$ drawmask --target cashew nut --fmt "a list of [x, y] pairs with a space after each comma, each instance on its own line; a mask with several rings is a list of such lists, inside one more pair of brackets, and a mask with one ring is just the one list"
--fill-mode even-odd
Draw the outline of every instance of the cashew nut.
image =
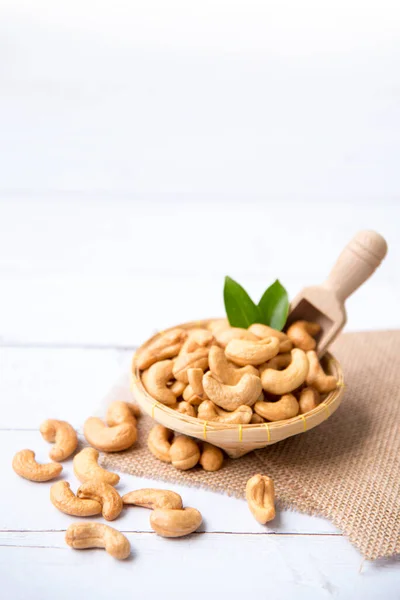
[[205, 421], [212, 421], [221, 422], [229, 424], [247, 424], [250, 422], [252, 415], [252, 409], [246, 405], [239, 406], [236, 410], [229, 412], [222, 410], [211, 401], [208, 400], [201, 403], [198, 408], [198, 418]]
[[196, 410], [194, 406], [188, 402], [183, 400], [178, 403], [178, 406], [176, 410], [182, 414], [185, 414], [191, 417], [196, 417], [197, 415]]
[[182, 395], [186, 387], [186, 385], [184, 382], [175, 380], [169, 387], [170, 387], [170, 389], [176, 397], [178, 397]]
[[281, 397], [281, 399], [275, 402], [255, 402], [254, 411], [268, 421], [278, 421], [288, 419], [296, 416], [299, 412], [299, 405], [297, 399], [291, 394], [286, 394]]
[[155, 456], [160, 460], [164, 462], [171, 463], [170, 451], [171, 445], [170, 440], [174, 432], [161, 425], [155, 425], [150, 431], [147, 442], [148, 447], [151, 453]]
[[182, 509], [182, 499], [180, 495], [170, 490], [146, 488], [129, 492], [122, 497], [123, 503], [126, 505], [134, 505], [151, 509]]
[[296, 348], [291, 351], [292, 360], [287, 368], [281, 371], [276, 370], [271, 368], [267, 368], [262, 372], [261, 377], [262, 386], [264, 390], [273, 394], [278, 395], [285, 394], [294, 390], [302, 384], [306, 379], [309, 367], [307, 356], [303, 350]]
[[107, 424], [111, 427], [123, 423], [130, 423], [136, 427], [137, 423], [136, 417], [133, 411], [137, 409], [134, 404], [129, 403], [121, 401], [113, 401], [109, 406], [107, 410], [106, 420]]
[[313, 350], [316, 346], [316, 340], [313, 338], [320, 332], [321, 328], [318, 323], [317, 323], [302, 320], [294, 322], [288, 329], [286, 334], [295, 346], [305, 351]]
[[204, 442], [202, 451], [199, 463], [202, 466], [204, 470], [212, 472], [219, 470], [222, 467], [224, 458], [221, 449], [206, 442]]
[[269, 337], [274, 337], [278, 338], [280, 344], [279, 349], [279, 353], [285, 352], [289, 352], [293, 348], [293, 344], [286, 334], [263, 324], [256, 323], [251, 325], [248, 330], [256, 335], [259, 339], [263, 339]]
[[202, 515], [197, 509], [188, 507], [180, 510], [172, 509], [157, 509], [152, 512], [150, 518], [150, 525], [157, 534], [164, 537], [180, 537], [188, 535], [196, 531], [202, 522]]
[[286, 369], [291, 362], [292, 358], [291, 352], [279, 354], [265, 363], [259, 367], [260, 373], [261, 375], [267, 368], [271, 369], [280, 370]]
[[263, 363], [277, 355], [279, 351], [279, 340], [275, 337], [268, 337], [261, 340], [254, 341], [244, 340], [239, 340], [235, 339], [230, 341], [225, 349], [225, 353], [228, 359], [241, 366], [250, 365], [259, 365]]
[[215, 379], [225, 384], [232, 385], [236, 385], [240, 380], [244, 374], [253, 374], [258, 376], [259, 374], [258, 370], [254, 367], [250, 365], [247, 365], [243, 367], [238, 367], [227, 359], [224, 350], [220, 347], [215, 345], [210, 347], [209, 358], [209, 368]]
[[220, 329], [214, 332], [215, 338], [219, 345], [225, 348], [231, 340], [235, 339], [242, 340], [257, 341], [258, 337], [248, 330], [243, 328], [233, 327], [229, 327], [224, 329]]
[[101, 504], [102, 510], [102, 516], [109, 521], [116, 519], [122, 511], [123, 503], [121, 497], [114, 487], [113, 487], [107, 483], [97, 480], [92, 480], [84, 483], [78, 488], [77, 493], [78, 498], [95, 500]]
[[206, 327], [209, 331], [211, 331], [214, 335], [219, 331], [225, 330], [229, 328], [229, 323], [227, 319], [214, 319], [209, 322]]
[[189, 404], [195, 406], [200, 405], [203, 400], [205, 397], [205, 393], [201, 396], [195, 394], [191, 386], [192, 385], [187, 385], [184, 391], [182, 396], [184, 401], [185, 401]]
[[190, 469], [196, 465], [200, 458], [200, 451], [196, 442], [192, 439], [183, 435], [180, 435], [174, 439], [171, 445], [170, 452], [171, 463], [176, 468], [180, 470], [186, 470]]
[[275, 498], [274, 484], [272, 478], [259, 474], [257, 474], [249, 479], [246, 485], [246, 499], [250, 510], [255, 518], [259, 523], [264, 524], [274, 519], [275, 515], [274, 496]]
[[117, 559], [124, 559], [128, 557], [130, 553], [130, 544], [128, 540], [122, 533], [107, 525], [93, 522], [86, 523], [82, 522], [78, 522], [70, 525], [67, 529], [65, 539], [67, 544], [75, 549], [98, 548], [103, 548], [112, 556]]
[[118, 425], [108, 427], [100, 418], [94, 417], [89, 417], [84, 424], [84, 435], [89, 444], [101, 451], [110, 452], [115, 452], [124, 450], [135, 444], [137, 437], [137, 430], [136, 426], [128, 422], [124, 422]]
[[250, 424], [261, 424], [265, 422], [265, 421], [261, 416], [256, 413], [253, 413], [251, 417]]
[[155, 340], [137, 352], [135, 357], [137, 366], [140, 370], [144, 370], [150, 367], [153, 363], [177, 356], [181, 349], [184, 340], [186, 336], [186, 331], [183, 329], [177, 328], [159, 335]]
[[315, 389], [311, 387], [306, 387], [300, 393], [299, 404], [300, 414], [308, 413], [319, 405], [321, 401], [319, 392]]
[[80, 499], [73, 493], [68, 482], [64, 481], [59, 481], [51, 486], [50, 493], [50, 499], [53, 505], [62, 512], [69, 515], [83, 517], [96, 515], [102, 513], [102, 506], [98, 501], [90, 499]]
[[68, 422], [52, 419], [48, 419], [41, 424], [40, 431], [44, 439], [49, 442], [55, 442], [54, 445], [50, 451], [49, 455], [52, 460], [60, 462], [69, 457], [76, 449], [78, 444], [78, 440], [76, 432], [72, 426]]
[[59, 475], [63, 469], [62, 465], [55, 462], [51, 463], [41, 464], [37, 463], [35, 459], [35, 454], [32, 450], [26, 449], [16, 453], [13, 459], [12, 465], [15, 472], [22, 477], [31, 481], [40, 482], [44, 482], [53, 479]]
[[75, 475], [79, 481], [83, 483], [90, 480], [97, 480], [102, 481], [114, 486], [119, 482], [120, 478], [118, 474], [109, 471], [99, 466], [98, 463], [99, 452], [95, 449], [90, 447], [85, 448], [74, 457], [73, 462], [73, 467]]
[[148, 369], [142, 373], [142, 381], [145, 388], [150, 395], [156, 400], [166, 405], [173, 406], [176, 402], [176, 396], [167, 385], [169, 381], [173, 376], [172, 373], [174, 362], [171, 360], [164, 360], [155, 363]]
[[198, 396], [202, 398], [204, 394], [204, 391], [202, 383], [203, 374], [203, 370], [199, 368], [190, 368], [187, 372], [188, 378], [188, 382], [192, 389], [194, 393]]
[[208, 397], [217, 405], [225, 410], [232, 411], [242, 405], [246, 405], [250, 406], [255, 403], [262, 390], [261, 381], [259, 377], [251, 374], [245, 374], [236, 385], [232, 386], [226, 385], [221, 383], [215, 379], [212, 373], [209, 370], [203, 377], [203, 387]]
[[187, 338], [182, 347], [181, 353], [189, 353], [194, 351], [200, 347], [207, 347], [213, 342], [214, 338], [213, 334], [209, 330], [200, 328], [194, 328], [189, 330]]
[[318, 359], [318, 357], [315, 351], [307, 351], [307, 356], [309, 364], [309, 369], [306, 381], [308, 386], [312, 386], [319, 392], [323, 394], [329, 393], [334, 390], [337, 386], [337, 379], [333, 376], [326, 375]]
[[176, 379], [183, 382], [188, 383], [188, 369], [193, 368], [199, 368], [204, 371], [208, 366], [208, 359], [209, 347], [200, 347], [189, 353], [185, 352], [181, 352], [174, 362], [173, 370], [173, 374]]

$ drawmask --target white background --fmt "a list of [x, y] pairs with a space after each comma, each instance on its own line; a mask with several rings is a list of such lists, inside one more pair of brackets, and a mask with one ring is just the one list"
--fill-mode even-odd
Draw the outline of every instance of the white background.
[[[59, 2], [3, 0], [0, 5], [0, 369], [2, 471], [9, 496], [1, 501], [0, 564], [3, 591], [14, 598], [82, 597], [86, 594], [107, 598], [111, 572], [115, 589], [127, 591], [135, 580], [142, 598], [154, 596], [162, 584], [164, 596], [201, 598], [212, 589], [238, 599], [252, 591], [261, 597], [304, 598], [395, 597], [400, 583], [396, 560], [361, 566], [361, 557], [328, 522], [283, 511], [278, 523], [266, 529], [253, 522], [243, 502], [183, 488], [184, 499], [203, 510], [206, 533], [178, 543], [167, 543], [148, 532], [148, 514], [128, 515], [117, 525], [129, 531], [136, 556], [124, 566], [99, 552], [77, 553], [65, 549], [62, 531], [70, 521], [48, 507], [48, 488], [20, 481], [9, 468], [13, 451], [32, 446], [44, 461], [47, 449], [35, 430], [42, 419], [51, 416], [70, 419], [78, 428], [100, 400], [133, 348], [157, 328], [194, 318], [222, 315], [222, 283], [226, 273], [243, 283], [255, 300], [277, 276], [293, 296], [303, 285], [321, 282], [344, 245], [359, 228], [375, 228], [388, 239], [390, 253], [379, 271], [348, 303], [349, 329], [399, 328], [400, 287], [398, 278], [400, 209], [398, 164], [400, 144], [400, 10], [397, 2], [317, 1], [201, 1]], [[21, 564], [29, 564], [29, 578], [20, 578]], [[177, 577], [174, 565], [184, 557], [184, 568]], [[132, 478], [125, 478], [125, 490], [139, 484]], [[228, 569], [237, 574], [233, 581], [225, 576]], [[102, 564], [109, 576], [102, 580]]]

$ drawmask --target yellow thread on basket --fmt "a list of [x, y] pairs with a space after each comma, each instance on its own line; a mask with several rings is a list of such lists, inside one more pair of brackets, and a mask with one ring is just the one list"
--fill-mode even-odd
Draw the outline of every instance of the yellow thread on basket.
[[304, 432], [308, 429], [307, 428], [306, 419], [304, 415], [300, 415], [301, 419], [303, 420]]
[[206, 421], [204, 422], [203, 431], [203, 436], [206, 441], [207, 438], [207, 434], [206, 430], [208, 421]]
[[151, 411], [151, 416], [153, 420], [154, 418], [154, 411], [157, 404], [158, 403], [153, 403]]
[[337, 382], [337, 387], [345, 388], [346, 386], [344, 382], [339, 382], [338, 384]]
[[242, 426], [240, 423], [239, 428], [239, 442], [242, 442]]
[[271, 438], [270, 430], [269, 425], [270, 424], [266, 423], [264, 424], [267, 431], [267, 442], [270, 442]]

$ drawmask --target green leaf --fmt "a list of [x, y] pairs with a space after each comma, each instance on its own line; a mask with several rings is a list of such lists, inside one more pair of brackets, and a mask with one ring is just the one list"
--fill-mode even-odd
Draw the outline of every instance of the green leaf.
[[289, 304], [288, 295], [286, 290], [277, 279], [264, 293], [258, 304], [260, 322], [271, 327], [278, 330], [282, 330], [286, 322], [289, 309]]
[[225, 277], [224, 292], [224, 300], [226, 312], [230, 325], [236, 327], [248, 328], [252, 324], [259, 321], [259, 312], [257, 307], [242, 286], [228, 276]]

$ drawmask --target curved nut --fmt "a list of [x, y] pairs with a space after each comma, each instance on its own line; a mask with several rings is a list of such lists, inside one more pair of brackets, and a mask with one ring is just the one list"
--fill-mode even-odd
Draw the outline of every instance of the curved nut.
[[180, 352], [183, 342], [186, 337], [186, 331], [183, 329], [178, 328], [165, 332], [161, 334], [154, 340], [138, 350], [135, 356], [137, 366], [141, 370], [147, 369], [156, 362], [175, 357]]
[[184, 353], [189, 353], [194, 351], [200, 347], [207, 347], [213, 342], [214, 338], [213, 334], [209, 330], [200, 328], [193, 328], [188, 330], [188, 334], [187, 338], [182, 347], [181, 352]]
[[245, 405], [240, 406], [235, 410], [231, 412], [227, 412], [221, 409], [212, 402], [208, 400], [209, 401], [204, 401], [199, 405], [198, 412], [198, 418], [205, 421], [212, 421], [221, 422], [229, 424], [247, 424], [250, 422], [252, 415], [252, 410], [249, 406]]
[[243, 367], [238, 367], [228, 360], [223, 349], [220, 347], [215, 345], [210, 348], [209, 357], [209, 368], [215, 379], [227, 385], [236, 385], [240, 380], [244, 374], [252, 374], [258, 376], [259, 374], [258, 370], [254, 367], [250, 365], [247, 365]]
[[250, 424], [261, 424], [265, 422], [265, 421], [261, 416], [256, 413], [253, 413], [250, 422]]
[[63, 469], [62, 465], [55, 463], [40, 464], [35, 461], [35, 454], [32, 450], [26, 449], [16, 453], [13, 459], [12, 465], [15, 472], [22, 477], [31, 481], [40, 482], [44, 482], [53, 479], [59, 475]]
[[217, 330], [214, 334], [215, 338], [219, 345], [225, 348], [231, 340], [235, 339], [240, 340], [257, 341], [258, 339], [256, 335], [248, 330], [243, 328], [235, 327], [227, 327], [229, 328]]
[[129, 492], [122, 497], [122, 500], [125, 505], [134, 505], [151, 509], [182, 509], [182, 499], [180, 495], [170, 490], [146, 488]]
[[98, 501], [89, 499], [81, 499], [75, 496], [75, 495], [70, 488], [70, 484], [65, 481], [59, 481], [51, 486], [50, 491], [50, 499], [53, 505], [62, 512], [69, 515], [83, 517], [96, 515], [102, 513], [102, 506]]
[[218, 331], [220, 331], [225, 330], [229, 328], [229, 323], [227, 319], [214, 319], [209, 322], [206, 326], [207, 329], [213, 333], [214, 336]]
[[105, 482], [113, 486], [117, 485], [120, 479], [119, 475], [102, 468], [98, 464], [99, 453], [96, 449], [89, 447], [85, 448], [74, 457], [73, 464], [74, 473], [78, 480], [83, 483], [90, 480], [96, 480]]
[[148, 369], [142, 373], [142, 381], [145, 388], [150, 395], [156, 400], [166, 405], [173, 406], [176, 402], [176, 396], [167, 385], [169, 381], [173, 376], [172, 372], [174, 363], [172, 360], [164, 360], [155, 363]]
[[96, 480], [92, 481], [88, 481], [84, 483], [78, 488], [77, 493], [78, 498], [95, 500], [101, 504], [103, 517], [109, 521], [116, 519], [118, 517], [122, 510], [123, 505], [121, 497], [114, 487], [113, 487], [107, 483]]
[[259, 474], [257, 474], [249, 479], [246, 485], [246, 499], [250, 510], [255, 518], [259, 523], [264, 524], [274, 519], [275, 517], [275, 508], [274, 503], [275, 493], [273, 480], [269, 477]]
[[281, 397], [281, 399], [275, 402], [257, 402], [254, 406], [254, 411], [268, 421], [278, 421], [288, 419], [296, 416], [299, 412], [299, 405], [297, 399], [291, 394], [286, 394]]
[[123, 423], [130, 423], [136, 426], [137, 424], [136, 416], [134, 415], [133, 410], [134, 405], [133, 404], [121, 401], [114, 401], [108, 406], [106, 417], [106, 421], [107, 425], [111, 427]]
[[220, 407], [226, 410], [232, 411], [243, 405], [250, 406], [255, 403], [262, 390], [261, 381], [259, 377], [251, 374], [245, 374], [236, 385], [232, 386], [226, 385], [221, 383], [215, 379], [209, 370], [203, 377], [203, 387], [208, 397], [216, 404]]
[[202, 451], [200, 459], [200, 464], [204, 470], [212, 472], [219, 470], [223, 466], [223, 462], [224, 458], [221, 449], [206, 442], [204, 442]]
[[128, 540], [122, 533], [107, 525], [93, 522], [85, 523], [79, 522], [70, 525], [66, 532], [65, 540], [68, 545], [75, 549], [98, 548], [103, 548], [113, 557], [121, 560], [127, 558], [130, 553], [130, 544]]
[[124, 450], [130, 447], [136, 442], [137, 436], [137, 427], [131, 423], [122, 423], [109, 428], [100, 418], [94, 417], [89, 417], [84, 424], [84, 435], [89, 444], [101, 451], [110, 452], [115, 452]]
[[188, 402], [183, 400], [178, 403], [178, 406], [176, 410], [182, 414], [185, 414], [191, 417], [196, 417], [197, 415], [196, 410], [193, 405]]
[[194, 508], [188, 507], [180, 510], [172, 509], [157, 509], [152, 512], [150, 518], [150, 525], [157, 534], [164, 537], [180, 537], [188, 535], [192, 533], [198, 529], [202, 522], [202, 516], [200, 512]]
[[48, 419], [41, 424], [40, 431], [44, 439], [49, 442], [54, 442], [54, 445], [50, 451], [49, 455], [52, 460], [60, 462], [69, 457], [76, 449], [78, 445], [78, 438], [75, 430], [68, 422], [54, 419]]
[[175, 380], [170, 386], [170, 389], [175, 396], [176, 398], [182, 395], [186, 387], [186, 385], [184, 382]]
[[268, 368], [280, 371], [287, 368], [290, 364], [292, 360], [292, 356], [290, 352], [286, 353], [279, 354], [259, 367], [260, 373], [261, 375]]
[[170, 452], [171, 463], [176, 468], [180, 470], [186, 470], [190, 469], [196, 465], [200, 458], [200, 451], [196, 442], [192, 439], [183, 435], [180, 435], [174, 439], [171, 445]]
[[208, 358], [209, 348], [205, 347], [201, 347], [189, 353], [181, 352], [174, 362], [173, 370], [173, 374], [176, 379], [183, 382], [188, 383], [188, 369], [193, 368], [200, 368], [203, 372], [208, 366]]
[[308, 360], [306, 354], [300, 349], [296, 348], [291, 351], [291, 362], [287, 368], [281, 371], [269, 368], [267, 368], [262, 372], [261, 377], [262, 386], [265, 391], [277, 395], [285, 394], [294, 390], [302, 384], [306, 379], [309, 367]]
[[200, 395], [195, 394], [191, 386], [192, 385], [187, 385], [184, 391], [182, 396], [184, 401], [191, 405], [196, 406], [200, 404], [206, 396], [203, 393], [203, 396], [198, 396]]
[[290, 352], [293, 347], [293, 345], [291, 341], [286, 334], [273, 328], [263, 324], [256, 323], [249, 326], [248, 330], [256, 335], [260, 339], [266, 338], [271, 336], [278, 338], [280, 344], [279, 347], [279, 353]]
[[171, 445], [170, 440], [174, 432], [161, 425], [155, 425], [150, 431], [147, 442], [148, 447], [151, 453], [155, 456], [160, 460], [164, 462], [171, 463], [170, 451]]
[[306, 379], [307, 385], [312, 386], [320, 393], [325, 394], [330, 392], [337, 388], [337, 381], [334, 376], [326, 375], [320, 363], [317, 355], [315, 351], [307, 351], [307, 356], [309, 364], [309, 369], [308, 374]]
[[275, 337], [269, 337], [254, 342], [247, 340], [233, 340], [229, 342], [225, 350], [226, 357], [236, 364], [243, 366], [248, 365], [259, 365], [263, 363], [277, 355], [279, 351], [279, 340]]
[[204, 391], [202, 383], [202, 379], [204, 374], [203, 370], [199, 368], [190, 368], [187, 372], [188, 378], [188, 382], [192, 389], [194, 393], [200, 397], [203, 397]]
[[287, 335], [296, 347], [306, 351], [313, 350], [316, 346], [316, 341], [313, 336], [316, 336], [321, 330], [320, 324], [303, 320], [301, 320], [293, 323], [287, 330]]
[[309, 412], [315, 408], [320, 404], [321, 400], [319, 392], [315, 389], [311, 387], [307, 387], [300, 392], [299, 403], [300, 414], [304, 414]]

